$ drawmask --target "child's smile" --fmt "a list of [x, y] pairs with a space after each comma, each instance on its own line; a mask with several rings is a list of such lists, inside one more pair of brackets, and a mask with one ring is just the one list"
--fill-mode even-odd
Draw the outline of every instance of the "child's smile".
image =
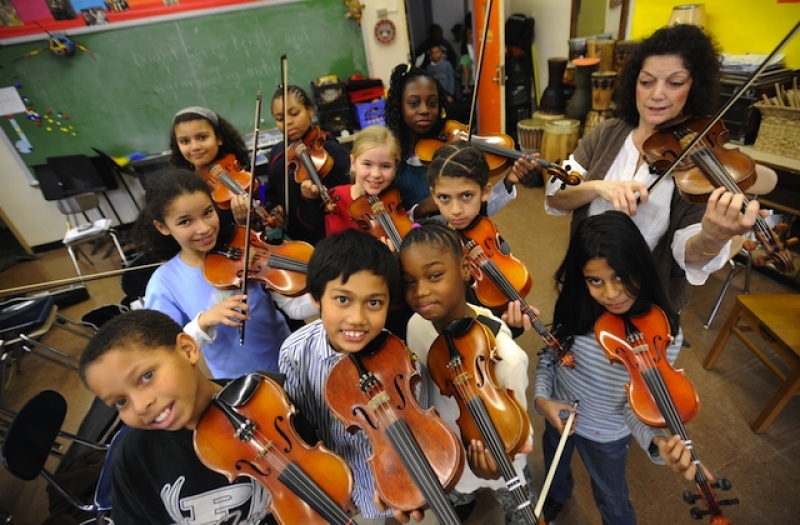
[[328, 283], [317, 305], [320, 310], [320, 316], [329, 341], [334, 350], [341, 353], [358, 353], [383, 330], [388, 312], [390, 299], [389, 288], [385, 278], [363, 269], [353, 274], [344, 283], [340, 277]]
[[183, 157], [196, 168], [202, 168], [208, 166], [216, 160], [222, 140], [217, 137], [211, 124], [206, 119], [198, 119], [179, 123], [175, 125], [174, 132], [177, 144]]

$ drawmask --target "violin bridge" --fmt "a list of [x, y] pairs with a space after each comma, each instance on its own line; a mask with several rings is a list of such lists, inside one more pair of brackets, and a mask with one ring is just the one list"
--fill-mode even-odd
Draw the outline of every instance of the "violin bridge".
[[454, 378], [453, 382], [456, 386], [460, 386], [468, 383], [472, 378], [471, 374], [467, 373], [468, 372], [464, 372], [459, 374]]
[[274, 441], [270, 440], [266, 443], [266, 445], [262, 447], [261, 447], [258, 453], [254, 459], [256, 461], [258, 461], [262, 459], [268, 454], [270, 450], [274, 445]]
[[376, 395], [370, 399], [370, 400], [367, 404], [367, 406], [371, 411], [376, 412], [381, 406], [389, 403], [390, 399], [388, 394], [385, 390], [380, 392]]

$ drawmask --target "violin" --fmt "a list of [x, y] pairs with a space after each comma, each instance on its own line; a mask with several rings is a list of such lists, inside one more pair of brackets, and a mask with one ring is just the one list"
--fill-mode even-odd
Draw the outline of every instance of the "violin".
[[568, 172], [556, 163], [526, 155], [518, 150], [514, 149], [515, 142], [513, 138], [507, 135], [499, 133], [493, 133], [486, 135], [470, 135], [468, 126], [454, 120], [447, 120], [443, 129], [436, 137], [420, 138], [415, 148], [415, 153], [423, 164], [427, 165], [431, 162], [434, 154], [442, 146], [455, 140], [461, 140], [468, 141], [484, 153], [484, 157], [490, 169], [490, 176], [496, 176], [502, 174], [508, 166], [509, 161], [515, 161], [522, 157], [534, 160], [552, 176], [557, 178], [569, 185], [578, 185], [582, 180], [581, 175], [576, 171]]
[[720, 506], [738, 503], [738, 499], [717, 501], [713, 488], [727, 490], [732, 486], [725, 478], [712, 485], [704, 474], [683, 423], [691, 420], [698, 413], [700, 404], [696, 389], [681, 370], [675, 370], [667, 361], [666, 348], [672, 341], [669, 322], [664, 311], [654, 305], [649, 305], [649, 310], [637, 315], [629, 313], [620, 316], [607, 311], [595, 322], [595, 337], [610, 360], [622, 363], [630, 374], [631, 382], [626, 387], [631, 409], [638, 418], [648, 425], [659, 427], [667, 427], [672, 435], [679, 435], [691, 452], [692, 462], [697, 465], [695, 480], [700, 496], [688, 492], [683, 495], [684, 501], [692, 505], [697, 499], [703, 499], [707, 509], [691, 508], [690, 515], [697, 520], [710, 513], [712, 525], [728, 525], [732, 523], [722, 512]]
[[350, 468], [344, 460], [320, 444], [311, 447], [300, 438], [293, 423], [296, 410], [281, 387], [265, 376], [250, 374], [233, 381], [218, 392], [196, 426], [193, 436], [194, 447], [198, 457], [208, 468], [227, 477], [230, 482], [242, 476], [247, 476], [261, 483], [270, 492], [269, 507], [279, 524], [350, 525], [354, 523], [350, 516], [356, 512], [351, 499], [354, 483]]
[[[755, 164], [751, 158], [736, 149], [729, 149], [723, 146], [729, 139], [729, 132], [721, 120], [717, 120], [700, 140], [693, 140], [710, 122], [710, 118], [694, 118], [682, 116], [663, 124], [658, 131], [645, 141], [643, 147], [645, 157], [653, 172], [666, 175], [671, 168], [675, 183], [682, 197], [691, 202], [706, 202], [711, 192], [716, 188], [722, 186], [732, 193], [741, 194], [756, 181]], [[785, 248], [777, 235], [759, 215], [753, 228], [757, 238], [767, 253], [767, 259], [774, 263], [778, 270], [785, 273], [794, 271], [793, 254]], [[694, 142], [685, 158], [689, 161], [672, 166], [685, 149], [689, 148], [689, 142]], [[743, 211], [749, 202], [745, 197]]]
[[323, 185], [322, 180], [332, 169], [334, 162], [332, 157], [324, 148], [326, 137], [325, 132], [316, 126], [308, 131], [303, 139], [293, 142], [286, 152], [286, 159], [289, 172], [294, 174], [295, 182], [300, 183], [306, 180], [311, 180], [318, 189], [323, 202], [326, 213], [334, 212], [337, 208], [330, 196], [328, 188]]
[[[306, 289], [307, 266], [314, 249], [310, 244], [300, 241], [283, 241], [279, 244], [267, 244], [259, 232], [250, 231], [249, 240], [249, 254], [247, 264], [247, 278], [261, 281], [270, 289], [282, 295], [292, 297], [303, 294]], [[244, 253], [247, 242], [246, 227], [236, 226], [231, 240], [221, 249], [214, 249], [206, 254], [203, 266], [203, 274], [207, 281], [215, 287], [221, 289], [234, 289], [239, 287], [244, 274]]]
[[495, 373], [495, 362], [492, 357], [496, 349], [495, 337], [484, 325], [469, 316], [449, 322], [431, 346], [428, 356], [428, 369], [433, 380], [438, 386], [442, 394], [454, 397], [459, 406], [460, 414], [457, 422], [465, 448], [473, 440], [479, 440], [486, 444], [515, 502], [517, 510], [529, 525], [538, 525], [539, 521], [534, 513], [525, 483], [520, 480], [511, 460], [524, 446], [530, 433], [530, 422], [525, 409], [515, 397], [513, 392], [498, 385]]
[[349, 207], [349, 213], [355, 222], [359, 225], [361, 229], [369, 232], [378, 239], [387, 238], [392, 242], [395, 249], [399, 249], [403, 239], [412, 227], [412, 222], [408, 216], [402, 204], [399, 191], [395, 188], [390, 188], [383, 191], [379, 196], [371, 195], [363, 195], [353, 200]]
[[[232, 196], [246, 196], [251, 185], [254, 191], [258, 186], [257, 181], [252, 177], [251, 173], [243, 169], [234, 154], [229, 154], [213, 163], [210, 167], [197, 169], [196, 174], [202, 178], [208, 185], [212, 193], [212, 199], [220, 209], [230, 209]], [[251, 207], [264, 222], [266, 226], [274, 227], [276, 219], [261, 206], [252, 202]]]
[[368, 436], [374, 454], [367, 460], [374, 474], [376, 490], [389, 507], [403, 511], [411, 511], [429, 505], [442, 525], [457, 525], [461, 523], [446, 493], [455, 486], [462, 473], [464, 464], [464, 452], [454, 432], [438, 417], [433, 409], [422, 410], [416, 400], [414, 389], [421, 379], [412, 362], [412, 355], [402, 340], [385, 330], [360, 352], [343, 355], [331, 370], [325, 384], [324, 394], [327, 405], [349, 432], [360, 428]]
[[574, 368], [575, 364], [574, 355], [553, 336], [524, 299], [531, 289], [532, 279], [525, 264], [511, 254], [506, 255], [499, 249], [500, 243], [499, 233], [491, 220], [485, 217], [480, 217], [473, 226], [459, 231], [470, 265], [473, 278], [472, 285], [480, 302], [491, 309], [503, 308], [509, 301], [519, 301], [522, 313], [531, 320], [532, 326], [563, 366]]

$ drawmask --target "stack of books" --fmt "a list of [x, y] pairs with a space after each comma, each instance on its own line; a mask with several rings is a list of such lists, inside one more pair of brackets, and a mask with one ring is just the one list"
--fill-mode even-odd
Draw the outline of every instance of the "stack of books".
[[[761, 66], [767, 55], [750, 53], [745, 55], [738, 55], [722, 54], [721, 81], [723, 85], [744, 85], [753, 73]], [[792, 78], [792, 70], [786, 67], [783, 54], [778, 54], [755, 81], [753, 87], [768, 85], [781, 84]]]

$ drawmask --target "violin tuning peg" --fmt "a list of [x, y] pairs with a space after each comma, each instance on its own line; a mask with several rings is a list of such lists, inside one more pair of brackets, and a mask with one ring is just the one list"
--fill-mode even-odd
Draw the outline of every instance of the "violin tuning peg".
[[726, 478], [720, 478], [719, 480], [711, 485], [714, 488], [718, 488], [726, 491], [731, 489], [732, 485], [728, 479]]
[[756, 241], [751, 239], [747, 239], [743, 244], [744, 249], [748, 251], [749, 252], [751, 252], [756, 249], [758, 245]]
[[784, 242], [784, 245], [788, 247], [799, 243], [800, 241], [797, 237], [791, 237]]
[[729, 505], [739, 504], [739, 499], [737, 498], [731, 498], [733, 499], [719, 500], [718, 503], [720, 505], [726, 506]]
[[696, 507], [692, 507], [694, 508], [690, 509], [690, 514], [692, 518], [698, 520], [702, 520], [704, 516], [710, 514], [709, 510], [704, 510]]
[[697, 500], [701, 498], [701, 496], [688, 491], [683, 493], [683, 500], [688, 504], [694, 504]]

